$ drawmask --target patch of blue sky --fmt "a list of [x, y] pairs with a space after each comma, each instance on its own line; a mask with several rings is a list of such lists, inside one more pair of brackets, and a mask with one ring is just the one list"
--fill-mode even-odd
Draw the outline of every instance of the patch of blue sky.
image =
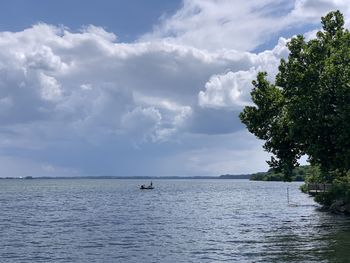
[[153, 25], [158, 23], [160, 17], [168, 16], [174, 13], [182, 4], [182, 0], [154, 0], [150, 1], [136, 0], [101, 0], [97, 1], [75, 0], [62, 0], [56, 1], [38, 0], [34, 1], [22, 0], [13, 0], [9, 1], [0, 1], [0, 31], [20, 31], [33, 25], [42, 22], [55, 25], [63, 25], [74, 31], [79, 30], [82, 26], [91, 24], [103, 27], [104, 29], [117, 35], [120, 42], [131, 42], [137, 39], [141, 35], [152, 30]]
[[293, 11], [294, 5], [294, 1], [284, 0], [277, 0], [272, 3], [270, 3], [266, 4], [263, 8], [258, 8], [260, 9], [252, 10], [254, 11], [265, 16], [272, 17], [281, 17], [285, 16], [289, 14], [292, 9]]
[[279, 38], [282, 37], [288, 39], [299, 34], [304, 34], [313, 30], [320, 28], [320, 24], [319, 23], [315, 24], [303, 24], [299, 26], [295, 26], [287, 28], [281, 32], [277, 32], [272, 35], [268, 40], [261, 45], [260, 45], [251, 52], [258, 53], [262, 52], [266, 50], [270, 50], [274, 48], [278, 42]]

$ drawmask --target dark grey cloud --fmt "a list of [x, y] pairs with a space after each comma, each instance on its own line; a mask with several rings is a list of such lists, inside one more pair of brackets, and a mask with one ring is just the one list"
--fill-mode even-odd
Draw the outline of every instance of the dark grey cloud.
[[229, 109], [220, 109], [202, 108], [196, 107], [191, 118], [188, 123], [188, 130], [193, 133], [214, 134], [224, 134], [236, 132], [240, 130], [244, 129], [244, 127], [241, 123], [238, 117], [240, 111], [233, 111]]

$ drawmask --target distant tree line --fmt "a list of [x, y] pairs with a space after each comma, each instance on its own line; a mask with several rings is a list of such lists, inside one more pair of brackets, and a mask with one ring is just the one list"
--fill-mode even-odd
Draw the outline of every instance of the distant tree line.
[[[251, 176], [250, 180], [257, 181], [284, 181], [284, 174], [281, 172], [273, 168], [271, 168], [266, 172], [262, 172], [256, 173]], [[301, 182], [306, 180], [306, 178], [311, 178], [314, 173], [314, 167], [307, 165], [303, 166], [299, 166], [293, 169], [291, 177], [291, 181], [297, 181]]]

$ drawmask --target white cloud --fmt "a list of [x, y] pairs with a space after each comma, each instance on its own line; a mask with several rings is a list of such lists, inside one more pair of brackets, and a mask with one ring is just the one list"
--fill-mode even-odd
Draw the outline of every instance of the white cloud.
[[41, 87], [41, 95], [44, 100], [52, 101], [60, 99], [62, 95], [62, 91], [58, 82], [55, 78], [48, 76], [43, 73], [40, 73], [39, 76], [39, 80]]
[[157, 128], [161, 121], [162, 117], [160, 113], [157, 109], [153, 107], [145, 108], [137, 107], [130, 112], [126, 113], [122, 118], [121, 122], [123, 130], [134, 137], [139, 138], [142, 140], [152, 139], [152, 138], [156, 139], [154, 133], [156, 132]]
[[[40, 24], [21, 32], [0, 34], [0, 55], [3, 65], [0, 69], [2, 73], [0, 79], [0, 98], [7, 113], [0, 118], [0, 122], [18, 124], [26, 122], [45, 121], [48, 126], [51, 121], [57, 123], [62, 122], [66, 126], [65, 133], [79, 132], [82, 137], [94, 137], [94, 142], [98, 133], [113, 136], [123, 133], [126, 126], [120, 122], [128, 117], [131, 112], [137, 112], [141, 108], [153, 108], [161, 117], [156, 123], [154, 132], [163, 141], [180, 129], [184, 129], [197, 104], [198, 94], [213, 74], [220, 74], [229, 68], [232, 72], [257, 68], [262, 64], [267, 64], [264, 60], [265, 54], [256, 55], [252, 53], [231, 51], [209, 52], [186, 46], [167, 43], [152, 43], [120, 44], [114, 42], [115, 37], [100, 28], [92, 27], [79, 33], [72, 33], [63, 28], [58, 28], [44, 24]], [[16, 57], [7, 57], [9, 53], [16, 54]], [[93, 136], [91, 130], [97, 131]], [[134, 133], [130, 132], [131, 138]]]
[[205, 86], [205, 91], [200, 91], [199, 96], [199, 105], [202, 107], [225, 108], [229, 108], [240, 109], [246, 105], [250, 104], [249, 92], [251, 89], [251, 82], [256, 76], [256, 70], [252, 69], [250, 71], [246, 71], [230, 72], [224, 74], [212, 76]]
[[[284, 21], [283, 17], [274, 17], [266, 14], [266, 8], [275, 8], [282, 2], [270, 0], [248, 1], [238, 0], [234, 1], [228, 0], [217, 1], [211, 0], [185, 0], [181, 9], [176, 12], [173, 16], [163, 21], [163, 23], [156, 27], [152, 33], [144, 35], [142, 40], [159, 39], [173, 43], [184, 44], [210, 50], [224, 49], [251, 50], [269, 38], [270, 34], [279, 30], [284, 26]], [[279, 19], [279, 23], [275, 22]]]
[[235, 110], [240, 110], [245, 106], [250, 104], [250, 92], [252, 88], [252, 80], [254, 80], [259, 71], [267, 71], [269, 79], [273, 81], [277, 72], [278, 66], [281, 58], [286, 58], [288, 54], [288, 50], [286, 46], [287, 40], [283, 38], [280, 38], [279, 42], [273, 50], [269, 51], [265, 51], [253, 57], [255, 66], [245, 71], [229, 71], [222, 74], [214, 74], [205, 85], [205, 90], [199, 92], [198, 98], [198, 102], [201, 107], [212, 108], [223, 108]]
[[249, 1], [243, 0], [223, 0], [219, 1], [213, 0], [184, 0], [182, 8], [177, 11], [174, 15], [165, 19], [160, 24], [155, 27], [153, 31], [144, 35], [141, 39], [141, 41], [157, 40], [192, 46], [202, 49], [213, 50], [224, 49], [247, 50], [253, 50], [257, 47], [265, 42], [278, 33], [297, 25], [305, 25], [305, 23], [319, 23], [320, 17], [332, 10], [340, 9], [346, 15], [350, 14], [348, 0], [296, 0], [292, 1], [282, 0], [253, 0]]
[[66, 67], [67, 66], [61, 63], [60, 57], [57, 56], [53, 54], [52, 49], [47, 46], [38, 46], [37, 49], [32, 52], [30, 52], [25, 56], [24, 57], [22, 52], [21, 57], [26, 58], [26, 62], [25, 62], [28, 66], [28, 68], [38, 69], [47, 71], [51, 71], [60, 70], [64, 67]]
[[339, 9], [347, 15], [349, 12], [349, 2], [346, 0], [296, 0], [294, 9], [291, 13], [291, 17], [294, 19], [298, 19], [309, 20], [313, 22], [318, 22], [321, 16], [324, 16], [327, 12]]

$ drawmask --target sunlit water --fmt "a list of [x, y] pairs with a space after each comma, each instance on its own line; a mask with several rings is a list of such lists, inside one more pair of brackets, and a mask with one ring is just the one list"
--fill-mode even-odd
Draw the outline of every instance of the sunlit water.
[[[350, 221], [347, 217], [337, 216], [318, 211], [317, 206], [309, 197], [299, 191], [300, 183], [274, 183], [231, 180], [154, 180], [155, 190], [139, 190], [139, 185], [148, 181], [103, 179], [99, 180], [76, 179], [58, 180], [37, 180], [0, 180], [0, 262], [187, 262], [350, 262]], [[289, 187], [290, 200], [298, 206], [287, 206], [287, 187]]]

